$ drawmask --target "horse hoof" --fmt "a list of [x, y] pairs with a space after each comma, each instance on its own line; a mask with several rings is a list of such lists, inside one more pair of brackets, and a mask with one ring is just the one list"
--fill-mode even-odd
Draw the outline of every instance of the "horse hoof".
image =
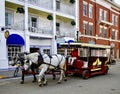
[[37, 81], [35, 80], [31, 81], [34, 83]]
[[24, 84], [24, 82], [22, 81], [19, 83]]
[[67, 81], [67, 78], [65, 78], [64, 81]]
[[39, 84], [39, 87], [42, 87], [42, 84]]
[[54, 81], [56, 78], [53, 78]]
[[46, 86], [49, 84], [46, 83], [42, 85]]
[[39, 87], [42, 87], [42, 83], [40, 83], [38, 82]]
[[61, 84], [61, 82], [58, 82], [58, 84]]

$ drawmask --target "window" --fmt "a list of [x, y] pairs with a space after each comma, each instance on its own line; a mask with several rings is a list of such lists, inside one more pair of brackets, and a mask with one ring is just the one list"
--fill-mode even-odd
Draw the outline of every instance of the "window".
[[32, 32], [35, 32], [37, 27], [37, 22], [38, 24], [37, 19], [38, 21], [37, 17], [33, 17], [29, 16], [28, 22], [29, 26], [29, 30]]
[[93, 6], [91, 5], [89, 5], [89, 18], [93, 18], [92, 17], [93, 12], [92, 14], [93, 9]]
[[115, 39], [115, 30], [113, 28], [112, 33], [112, 39]]
[[100, 26], [99, 35], [101, 38], [102, 36], [102, 32], [103, 28], [101, 27]]
[[60, 35], [60, 23], [56, 23], [56, 29], [57, 35]]
[[104, 28], [104, 38], [107, 38], [107, 28]]
[[99, 20], [102, 20], [102, 14], [103, 10], [101, 9], [100, 8], [99, 15]]
[[89, 35], [93, 36], [92, 35], [93, 29], [93, 25], [91, 24], [89, 24]]
[[45, 49], [44, 48], [43, 53], [50, 55], [50, 49]]
[[107, 21], [107, 11], [104, 10], [104, 21]]
[[115, 35], [115, 39], [118, 40], [118, 30], [116, 30]]
[[56, 0], [56, 10], [60, 10], [60, 0]]
[[12, 61], [12, 57], [17, 54], [21, 52], [21, 47], [19, 46], [8, 46], [8, 60], [11, 61]]
[[115, 21], [114, 23], [114, 19], [115, 15], [113, 14], [112, 14], [112, 23], [114, 26]]
[[85, 22], [83, 22], [83, 34], [85, 34], [86, 36], [87, 32], [87, 23]]
[[118, 26], [118, 16], [115, 16], [115, 26]]
[[13, 12], [11, 11], [6, 11], [5, 14], [5, 25], [7, 28], [11, 28], [11, 26], [13, 23]]
[[32, 27], [37, 27], [37, 18], [33, 17], [31, 17], [31, 21]]
[[87, 3], [83, 3], [83, 15], [86, 16], [87, 16]]

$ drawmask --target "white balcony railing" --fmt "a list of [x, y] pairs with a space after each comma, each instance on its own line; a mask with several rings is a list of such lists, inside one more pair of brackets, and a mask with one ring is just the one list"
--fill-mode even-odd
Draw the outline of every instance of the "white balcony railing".
[[10, 25], [6, 25], [5, 28], [10, 29], [16, 30], [20, 30], [23, 31], [24, 29], [24, 21], [18, 21], [20, 22], [15, 22], [15, 23]]
[[28, 3], [34, 5], [45, 8], [50, 9], [54, 8], [53, 7], [52, 2], [54, 1], [52, 0], [28, 0]]
[[24, 21], [19, 21], [21, 22], [16, 22], [16, 23], [12, 25], [12, 29], [18, 30], [22, 30], [23, 31], [25, 27], [24, 26]]
[[74, 16], [75, 14], [75, 7], [73, 6], [68, 5], [61, 3], [60, 5], [60, 9], [56, 9], [56, 10], [61, 12], [67, 14]]
[[60, 37], [64, 37], [62, 36], [67, 37], [75, 37], [75, 34], [74, 29], [66, 28], [62, 27], [64, 28], [60, 28], [60, 31], [56, 31], [57, 36]]
[[51, 35], [52, 34], [52, 30], [46, 27], [40, 27], [38, 28], [34, 27], [30, 27], [27, 29], [31, 32], [41, 34], [47, 34]]

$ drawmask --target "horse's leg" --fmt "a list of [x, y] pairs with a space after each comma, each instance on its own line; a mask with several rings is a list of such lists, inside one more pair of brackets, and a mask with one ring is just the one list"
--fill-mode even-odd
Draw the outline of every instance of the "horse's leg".
[[22, 73], [21, 82], [19, 83], [24, 84], [24, 74], [25, 76], [24, 72], [26, 71], [22, 70]]
[[43, 78], [43, 85], [47, 85], [47, 80], [45, 75], [44, 73], [42, 80]]
[[54, 70], [52, 70], [53, 80], [57, 79], [56, 78], [56, 74], [55, 76]]
[[65, 71], [64, 69], [63, 75], [64, 81], [67, 81], [66, 74], [65, 76]]
[[[47, 69], [47, 67], [43, 67], [40, 72], [38, 76], [39, 76], [38, 81], [38, 85], [41, 86], [42, 86], [42, 79], [44, 76], [44, 74]], [[47, 82], [47, 79], [46, 80]]]
[[61, 68], [60, 73], [60, 77], [58, 81], [58, 84], [60, 84], [63, 78], [63, 72], [64, 72]]
[[63, 67], [63, 75], [64, 81], [67, 81], [66, 74], [65, 76], [66, 66], [66, 62]]
[[36, 82], [37, 78], [36, 77], [35, 70], [33, 69], [35, 69], [34, 65], [30, 65], [32, 66], [30, 67], [32, 71], [33, 75], [34, 78], [32, 82], [34, 82], [32, 83]]

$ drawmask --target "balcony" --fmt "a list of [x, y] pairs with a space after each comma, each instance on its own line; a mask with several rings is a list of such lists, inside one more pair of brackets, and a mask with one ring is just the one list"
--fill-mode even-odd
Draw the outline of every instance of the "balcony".
[[108, 26], [108, 27], [113, 25], [113, 24], [107, 21], [103, 20], [99, 20], [99, 24], [103, 25]]
[[6, 29], [19, 30], [23, 31], [24, 29], [24, 21], [18, 21], [20, 22], [16, 22], [13, 24], [9, 24], [5, 26]]
[[28, 4], [34, 5], [40, 7], [49, 9], [53, 9], [52, 5], [53, 6], [52, 4], [53, 0], [28, 0]]
[[43, 34], [52, 35], [52, 30], [47, 27], [40, 27], [36, 28], [38, 27], [31, 27], [33, 26], [29, 27], [28, 31], [29, 29], [29, 32], [40, 34]]
[[75, 34], [74, 29], [66, 28], [62, 27], [61, 29], [60, 27], [60, 31], [56, 31], [57, 37], [75, 37]]
[[75, 14], [75, 8], [76, 7], [72, 6], [66, 4], [60, 3], [60, 7], [56, 9], [56, 11], [66, 14], [68, 14], [74, 16]]

